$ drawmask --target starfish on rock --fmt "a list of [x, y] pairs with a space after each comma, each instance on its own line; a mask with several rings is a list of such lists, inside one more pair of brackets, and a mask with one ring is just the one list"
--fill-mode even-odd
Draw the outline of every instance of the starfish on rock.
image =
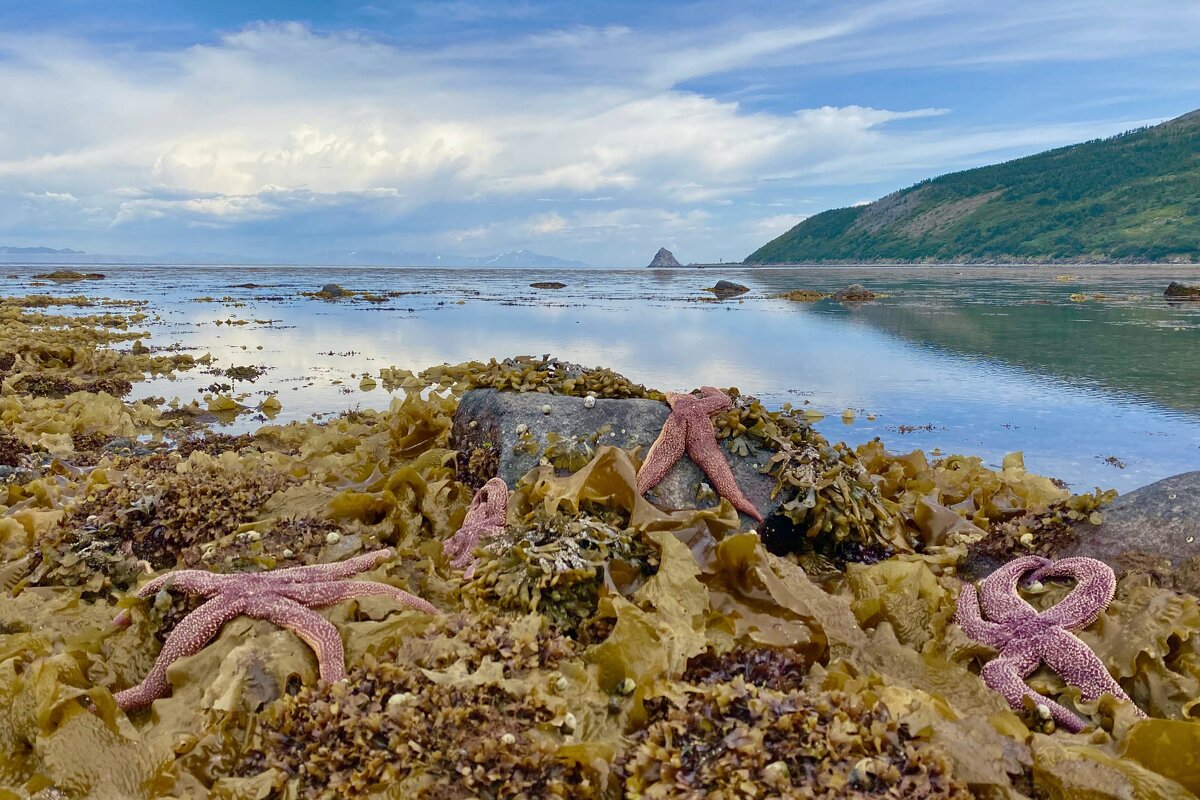
[[[211, 598], [183, 619], [170, 633], [149, 674], [137, 686], [115, 693], [116, 702], [125, 711], [144, 707], [171, 691], [165, 672], [172, 662], [200, 651], [228, 621], [242, 615], [268, 620], [293, 631], [316, 652], [321, 680], [334, 682], [345, 678], [344, 647], [336, 627], [310, 608], [328, 606], [349, 598], [371, 595], [387, 595], [414, 609], [436, 615], [436, 608], [421, 598], [386, 584], [368, 581], [348, 581], [340, 580], [369, 569], [391, 556], [391, 550], [383, 549], [335, 563], [289, 568], [261, 573], [218, 574], [200, 570], [184, 570], [157, 577], [139, 589], [137, 596], [147, 598], [168, 587]], [[132, 621], [127, 609], [116, 616], [113, 624], [125, 626]]]
[[731, 398], [717, 388], [706, 386], [701, 388], [699, 397], [692, 394], [668, 393], [667, 398], [671, 411], [658, 438], [651, 446], [637, 476], [637, 489], [639, 494], [643, 494], [662, 480], [685, 452], [708, 477], [717, 493], [730, 501], [737, 510], [761, 522], [762, 516], [755, 506], [742, 492], [717, 440], [711, 421], [711, 416], [732, 407]]
[[[977, 595], [974, 585], [964, 585], [958, 597], [955, 621], [972, 639], [997, 648], [1000, 655], [984, 666], [981, 674], [986, 684], [1005, 697], [1012, 708], [1021, 710], [1026, 696], [1049, 708], [1053, 721], [1073, 733], [1083, 729], [1085, 722], [1062, 705], [1031, 690], [1023, 680], [1044, 662], [1069, 682], [1082, 690], [1082, 700], [1091, 701], [1106, 693], [1133, 703], [1086, 644], [1068, 630], [1089, 626], [1112, 601], [1116, 583], [1114, 572], [1105, 563], [1089, 558], [1069, 558], [1055, 562], [1033, 555], [1012, 560], [984, 580]], [[1077, 584], [1070, 594], [1056, 605], [1039, 613], [1017, 593], [1018, 581], [1032, 570], [1031, 580], [1060, 576], [1076, 578]]]
[[451, 561], [452, 566], [459, 569], [466, 568], [464, 576], [469, 579], [473, 576], [476, 565], [474, 551], [482, 538], [494, 536], [504, 530], [507, 512], [508, 486], [501, 477], [493, 477], [478, 490], [473, 499], [460, 529], [443, 543], [443, 552]]

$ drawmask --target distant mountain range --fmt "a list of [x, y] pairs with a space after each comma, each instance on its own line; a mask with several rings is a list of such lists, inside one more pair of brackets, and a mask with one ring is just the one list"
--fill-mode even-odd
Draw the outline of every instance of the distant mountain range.
[[892, 194], [867, 205], [826, 211], [808, 218], [747, 257], [747, 263], [869, 262], [874, 261], [919, 262], [1059, 261], [1138, 262], [1147, 261], [1200, 262], [1200, 110], [1164, 123], [1112, 137], [1057, 149], [995, 165], [944, 175]]
[[56, 256], [65, 255], [84, 255], [83, 251], [67, 249], [56, 249], [45, 247], [18, 247], [0, 246], [0, 255], [20, 256], [35, 255], [52, 255]]
[[77, 250], [42, 247], [16, 247], [0, 246], [0, 262], [58, 263], [69, 264], [206, 264], [337, 266], [415, 266], [525, 268], [568, 268], [587, 267], [587, 263], [566, 260], [522, 250], [515, 250], [489, 256], [465, 256], [416, 252], [397, 252], [378, 250], [333, 251], [291, 260], [271, 259], [216, 253], [188, 253], [174, 252], [149, 256], [131, 255], [90, 254]]

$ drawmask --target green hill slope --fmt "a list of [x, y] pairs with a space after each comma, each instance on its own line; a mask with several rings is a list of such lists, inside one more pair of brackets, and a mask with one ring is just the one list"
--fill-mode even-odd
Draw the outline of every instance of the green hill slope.
[[810, 217], [747, 257], [747, 263], [892, 260], [899, 261], [1200, 261], [1200, 110], [1168, 122], [1109, 138], [1065, 147], [995, 165], [949, 174], [928, 180], [864, 206], [830, 210]]

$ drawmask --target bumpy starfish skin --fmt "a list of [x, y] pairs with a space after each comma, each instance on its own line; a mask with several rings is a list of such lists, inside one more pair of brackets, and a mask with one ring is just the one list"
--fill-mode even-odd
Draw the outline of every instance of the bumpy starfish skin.
[[762, 516], [754, 505], [742, 492], [717, 440], [711, 421], [711, 416], [731, 407], [732, 402], [728, 395], [713, 387], [701, 387], [701, 397], [690, 394], [667, 393], [667, 401], [672, 409], [659, 436], [651, 446], [637, 477], [637, 490], [641, 495], [663, 480], [677, 461], [686, 453], [708, 477], [719, 495], [729, 500], [737, 510], [761, 522]]
[[481, 487], [475, 495], [460, 530], [443, 542], [443, 552], [450, 559], [453, 567], [466, 570], [464, 577], [472, 577], [477, 563], [474, 552], [482, 538], [496, 535], [504, 530], [507, 512], [508, 488], [502, 478], [494, 477]]
[[[168, 587], [211, 598], [183, 619], [169, 635], [151, 671], [139, 685], [115, 694], [116, 703], [126, 711], [142, 708], [171, 692], [166, 670], [175, 660], [199, 652], [219, 631], [224, 624], [241, 615], [267, 620], [294, 631], [317, 655], [321, 679], [331, 683], [345, 677], [344, 648], [336, 627], [309, 608], [327, 606], [350, 598], [371, 595], [387, 595], [414, 609], [434, 614], [438, 611], [423, 599], [386, 584], [367, 581], [344, 581], [340, 579], [368, 570], [392, 555], [387, 548], [335, 563], [290, 568], [261, 573], [219, 574], [198, 570], [184, 570], [163, 575], [144, 585], [136, 595], [146, 598]], [[132, 620], [127, 609], [116, 616], [114, 624], [125, 626]]]
[[[1111, 601], [1115, 591], [1115, 575], [1105, 563], [1089, 558], [1070, 558], [1054, 562], [1034, 555], [1012, 560], [983, 581], [978, 593], [973, 585], [964, 585], [959, 595], [955, 621], [973, 639], [1000, 649], [1000, 655], [984, 666], [981, 675], [988, 686], [1002, 695], [1014, 709], [1021, 710], [1026, 696], [1048, 707], [1056, 724], [1075, 733], [1086, 724], [1069, 709], [1029, 689], [1023, 680], [1043, 662], [1071, 684], [1080, 687], [1083, 700], [1092, 700], [1106, 693], [1125, 701], [1132, 702], [1090, 648], [1067, 628], [1082, 628], [1092, 623]], [[1076, 578], [1077, 585], [1063, 601], [1039, 613], [1016, 592], [1021, 576], [1031, 572], [1031, 579], [1063, 576]]]

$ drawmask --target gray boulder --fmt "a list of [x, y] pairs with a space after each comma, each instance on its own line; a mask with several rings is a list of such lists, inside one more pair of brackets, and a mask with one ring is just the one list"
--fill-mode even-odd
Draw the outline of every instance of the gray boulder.
[[1079, 543], [1060, 556], [1085, 556], [1103, 560], [1119, 572], [1135, 569], [1153, 572], [1179, 570], [1190, 572], [1200, 556], [1200, 470], [1174, 476], [1138, 489], [1120, 497], [1108, 508], [1103, 509], [1104, 521], [1100, 526], [1079, 525]]
[[[553, 448], [554, 462], [574, 459], [579, 467], [603, 444], [629, 449], [640, 445], [642, 458], [658, 435], [670, 411], [666, 403], [642, 399], [597, 399], [590, 409], [583, 398], [535, 393], [500, 392], [492, 389], [476, 389], [465, 394], [453, 419], [453, 445], [462, 455], [460, 463], [475, 465], [464, 478], [476, 485], [497, 474], [511, 487], [540, 462], [549, 444], [549, 433], [559, 437]], [[660, 484], [645, 495], [659, 507], [670, 509], [712, 507], [719, 501], [701, 470], [685, 455]], [[724, 451], [742, 490], [766, 519], [781, 502], [770, 498], [776, 480], [760, 471], [770, 455], [764, 451], [743, 457]], [[744, 527], [752, 527], [756, 521], [743, 515]]]
[[342, 297], [350, 295], [351, 293], [336, 283], [329, 283], [322, 286], [318, 294], [330, 297]]

